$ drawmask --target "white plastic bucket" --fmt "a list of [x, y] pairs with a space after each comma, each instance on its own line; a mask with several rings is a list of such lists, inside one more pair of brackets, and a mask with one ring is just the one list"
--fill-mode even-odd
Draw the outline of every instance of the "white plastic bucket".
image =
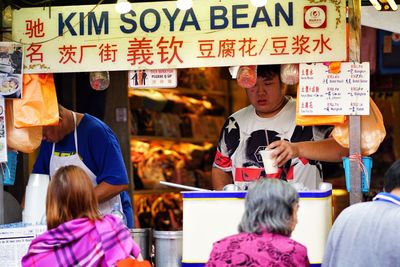
[[28, 184], [26, 188], [25, 199], [25, 207], [23, 211], [22, 216], [23, 223], [28, 224], [34, 225], [39, 224], [46, 224], [45, 216], [46, 208], [46, 200], [47, 190], [49, 183], [49, 175], [39, 174], [31, 174], [29, 178]]

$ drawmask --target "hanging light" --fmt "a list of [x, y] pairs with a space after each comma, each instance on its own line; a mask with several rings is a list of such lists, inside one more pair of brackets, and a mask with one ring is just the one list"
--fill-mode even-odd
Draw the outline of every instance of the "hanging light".
[[119, 14], [123, 14], [128, 13], [131, 9], [131, 3], [129, 1], [125, 0], [118, 0], [116, 6], [115, 4], [115, 9]]
[[176, 4], [177, 8], [179, 8], [181, 10], [187, 10], [191, 8], [192, 8], [193, 4], [193, 1], [191, 0], [177, 0]]
[[395, 0], [370, 0], [371, 4], [375, 7], [376, 10], [381, 11], [395, 11], [399, 8], [398, 7], [396, 3]]
[[267, 1], [268, 0], [250, 0], [250, 2], [251, 2], [253, 6], [257, 7], [261, 7], [266, 5]]
[[6, 7], [5, 7], [3, 11], [2, 12], [3, 27], [11, 27], [12, 25], [12, 9], [10, 5]]
[[378, 0], [370, 0], [371, 4], [375, 7], [376, 10], [380, 11], [382, 8]]
[[[391, 10], [395, 11], [399, 8], [398, 7], [396, 3], [395, 0], [387, 0], [387, 2], [389, 5]], [[382, 0], [380, 1], [384, 2]]]

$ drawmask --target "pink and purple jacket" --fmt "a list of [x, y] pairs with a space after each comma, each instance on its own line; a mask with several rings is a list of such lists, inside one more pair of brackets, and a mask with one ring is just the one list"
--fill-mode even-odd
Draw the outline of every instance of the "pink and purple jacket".
[[241, 233], [227, 237], [215, 243], [214, 244], [209, 260], [205, 267], [233, 267], [238, 266], [259, 267], [263, 266], [280, 267], [302, 267], [310, 265], [306, 247], [286, 236], [264, 232], [262, 234], [250, 233]]
[[55, 228], [48, 231], [34, 239], [30, 245], [28, 252], [22, 259], [22, 266], [114, 266], [117, 261], [128, 258], [130, 256], [138, 257], [140, 253], [140, 248], [133, 240], [128, 230], [118, 219], [111, 215], [106, 215], [100, 220], [92, 221], [86, 218], [75, 219], [62, 224]]

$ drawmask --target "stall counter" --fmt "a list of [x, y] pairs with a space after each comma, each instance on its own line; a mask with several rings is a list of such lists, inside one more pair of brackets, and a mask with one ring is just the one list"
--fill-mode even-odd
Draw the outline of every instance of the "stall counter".
[[[222, 191], [212, 191], [208, 192], [182, 192], [183, 204], [183, 242], [182, 267], [196, 266], [197, 267], [204, 266], [208, 259], [214, 242], [226, 237], [237, 233], [238, 225], [244, 211], [244, 200], [246, 195], [245, 191], [232, 192]], [[298, 223], [292, 234], [292, 238], [306, 246], [308, 250], [308, 256], [312, 266], [319, 266], [322, 262], [325, 245], [332, 225], [332, 185], [324, 183], [321, 190], [313, 191], [303, 191], [298, 193], [300, 197], [298, 215]]]

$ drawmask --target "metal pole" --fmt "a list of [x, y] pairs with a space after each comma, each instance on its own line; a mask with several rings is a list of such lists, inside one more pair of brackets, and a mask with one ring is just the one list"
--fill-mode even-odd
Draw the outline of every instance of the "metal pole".
[[[349, 32], [349, 61], [354, 62], [360, 62], [360, 52], [361, 30], [361, 0], [349, 0], [348, 3]], [[349, 151], [350, 155], [361, 154], [361, 142], [360, 138], [361, 134], [360, 116], [350, 116], [349, 125]], [[361, 171], [359, 170], [357, 162], [354, 160], [350, 160], [350, 176], [351, 180], [350, 201], [350, 205], [357, 203], [362, 202], [361, 183]]]

